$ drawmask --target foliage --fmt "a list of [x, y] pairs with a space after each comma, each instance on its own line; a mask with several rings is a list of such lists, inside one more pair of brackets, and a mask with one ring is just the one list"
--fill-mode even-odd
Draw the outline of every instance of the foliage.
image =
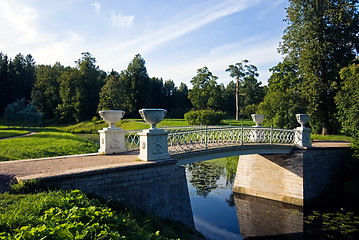
[[182, 236], [186, 239], [192, 233], [184, 234], [189, 230], [182, 227], [183, 234], [173, 229], [168, 232], [168, 225], [174, 226], [174, 224], [166, 224], [152, 217], [123, 209], [116, 211], [105, 205], [98, 200], [89, 198], [79, 190], [71, 191], [51, 191], [47, 193], [42, 192], [37, 194], [19, 195], [4, 194], [0, 196], [0, 204], [2, 207], [0, 210], [0, 239], [40, 239], [46, 238], [57, 239], [173, 239], [177, 236]]
[[306, 113], [306, 101], [300, 89], [302, 81], [298, 74], [298, 70], [295, 64], [290, 59], [286, 58], [282, 62], [269, 70], [273, 73], [268, 81], [268, 90], [263, 102], [258, 105], [258, 112], [265, 115], [265, 119], [263, 123], [264, 126], [270, 126], [282, 128], [290, 128], [292, 129], [298, 126], [295, 115], [299, 113]]
[[227, 72], [230, 72], [230, 76], [236, 78], [235, 94], [236, 104], [235, 103], [236, 111], [236, 120], [239, 120], [240, 112], [244, 113], [247, 106], [255, 104], [256, 105], [262, 101], [265, 94], [264, 88], [260, 86], [262, 82], [258, 82], [256, 78], [259, 76], [256, 66], [247, 64], [249, 60], [244, 60], [240, 63], [236, 63], [235, 65], [229, 65], [229, 68], [226, 69]]
[[306, 237], [310, 237], [314, 233], [316, 239], [356, 239], [359, 235], [359, 229], [358, 231], [359, 223], [359, 216], [355, 216], [353, 212], [326, 212], [322, 213], [317, 211], [313, 211], [311, 215], [305, 217], [304, 222], [306, 226]]
[[340, 90], [335, 98], [338, 109], [338, 118], [341, 124], [342, 128], [345, 133], [358, 139], [359, 139], [359, 85], [359, 64], [353, 64], [348, 67], [344, 68], [340, 71], [340, 75], [342, 80]]
[[302, 89], [308, 104], [307, 106], [308, 112], [311, 116], [311, 125], [314, 131], [321, 129], [323, 135], [335, 131], [338, 127], [336, 119], [332, 117], [336, 114], [336, 107], [334, 103], [334, 97], [337, 91], [337, 87], [340, 82], [339, 73], [340, 69], [348, 65], [354, 58], [359, 42], [358, 34], [359, 30], [358, 6], [358, 1], [338, 0], [325, 0], [321, 1], [301, 0], [290, 0], [286, 20], [288, 24], [283, 36], [283, 41], [280, 47], [280, 51], [297, 64], [299, 76], [303, 79]]
[[60, 85], [59, 92], [61, 101], [58, 105], [56, 109], [62, 120], [80, 122], [87, 119], [90, 119], [96, 112], [99, 99], [99, 92], [103, 84], [101, 72], [95, 64], [96, 60], [92, 57], [90, 53], [82, 53], [82, 59], [77, 61], [78, 67], [76, 68], [70, 68], [63, 72], [60, 78]]
[[56, 111], [57, 106], [61, 103], [61, 98], [59, 97], [60, 81], [60, 77], [65, 70], [65, 67], [58, 62], [53, 66], [49, 65], [39, 65], [35, 66], [35, 72], [36, 78], [31, 94], [31, 99], [33, 104], [35, 105], [39, 112], [43, 113], [45, 119], [50, 119], [55, 117], [57, 112]]
[[220, 111], [208, 110], [199, 110], [197, 111], [193, 111], [187, 112], [184, 116], [184, 117], [188, 124], [193, 125], [218, 125], [222, 121], [224, 117], [224, 113]]
[[71, 155], [87, 153], [93, 153], [98, 151], [98, 145], [92, 142], [68, 133], [55, 132], [47, 130], [45, 130], [34, 135], [21, 138], [11, 139], [5, 139], [0, 141], [0, 161], [5, 161], [21, 159], [39, 158], [46, 157], [50, 157], [66, 155]]
[[34, 81], [35, 81], [35, 62], [33, 58], [30, 54], [23, 56], [21, 53], [17, 54], [13, 60], [8, 58], [8, 56], [0, 52], [0, 86], [1, 84], [0, 93], [0, 115], [2, 114], [6, 106], [11, 103], [18, 99], [25, 98], [27, 101], [30, 100], [30, 96]]
[[8, 105], [5, 109], [4, 113], [4, 117], [8, 123], [8, 126], [12, 125], [13, 126], [18, 125], [31, 127], [37, 126], [41, 126], [42, 124], [42, 114], [38, 113], [34, 105], [30, 104], [26, 104], [26, 102], [25, 98], [22, 98]]
[[220, 86], [218, 85], [216, 81], [218, 77], [212, 74], [206, 66], [197, 70], [197, 75], [190, 81], [193, 87], [188, 93], [188, 97], [196, 110], [203, 110], [209, 108], [213, 108], [211, 109], [217, 110], [221, 109], [222, 95]]

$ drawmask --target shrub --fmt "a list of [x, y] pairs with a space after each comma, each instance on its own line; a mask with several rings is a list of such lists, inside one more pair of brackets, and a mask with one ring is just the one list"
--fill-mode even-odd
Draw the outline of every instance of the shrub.
[[184, 116], [185, 120], [191, 125], [216, 125], [220, 124], [224, 117], [224, 113], [220, 111], [215, 112], [217, 111], [212, 110], [208, 109], [210, 110], [203, 110], [193, 111], [187, 112]]
[[26, 126], [41, 126], [42, 122], [42, 114], [38, 112], [37, 111], [35, 106], [31, 104], [26, 104], [26, 102], [24, 98], [22, 98], [10, 104], [9, 103], [5, 109], [4, 116], [4, 117], [8, 123], [9, 127], [11, 125], [19, 125], [23, 127]]

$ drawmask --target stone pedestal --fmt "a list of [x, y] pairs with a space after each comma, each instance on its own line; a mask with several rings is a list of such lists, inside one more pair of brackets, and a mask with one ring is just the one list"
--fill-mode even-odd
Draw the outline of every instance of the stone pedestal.
[[120, 128], [115, 127], [111, 128], [105, 128], [101, 130], [98, 131], [100, 135], [100, 146], [99, 153], [102, 154], [113, 154], [117, 153], [126, 152], [127, 150], [125, 146], [125, 135], [126, 131]]
[[137, 134], [140, 136], [140, 153], [137, 157], [141, 160], [148, 161], [154, 161], [167, 160], [171, 157], [170, 156], [168, 152], [168, 141], [167, 143], [168, 132], [165, 131], [161, 129], [154, 128], [154, 129], [143, 130], [143, 131]]
[[250, 134], [250, 138], [251, 142], [253, 142], [258, 143], [263, 141], [264, 139], [264, 134], [263, 130], [261, 126], [254, 126], [252, 127], [256, 129], [251, 130]]
[[295, 129], [294, 130], [295, 135], [294, 136], [294, 142], [296, 146], [300, 148], [304, 148], [311, 147], [310, 137], [311, 131], [311, 129], [306, 127], [300, 126], [302, 127], [298, 127]]

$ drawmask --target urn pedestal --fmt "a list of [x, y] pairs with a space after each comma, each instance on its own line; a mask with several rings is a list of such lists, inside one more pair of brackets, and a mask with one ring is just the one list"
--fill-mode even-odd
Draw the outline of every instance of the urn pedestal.
[[140, 137], [140, 153], [138, 156], [139, 159], [145, 161], [156, 161], [167, 160], [171, 157], [168, 152], [168, 141], [167, 143], [168, 132], [161, 129], [156, 128], [156, 124], [160, 123], [168, 111], [164, 109], [146, 108], [148, 109], [144, 109], [138, 110], [141, 116], [145, 121], [147, 123], [151, 125], [151, 128], [144, 130], [138, 134]]
[[127, 150], [125, 146], [125, 136], [126, 130], [124, 130], [120, 128], [105, 128], [103, 129], [98, 131], [100, 135], [100, 146], [99, 153], [102, 154], [113, 154], [117, 153], [126, 152]]
[[301, 124], [301, 126], [294, 129], [294, 142], [297, 147], [302, 148], [306, 148], [311, 147], [310, 134], [311, 136], [311, 129], [304, 126], [309, 122], [309, 120], [310, 116], [307, 114], [296, 114], [296, 118], [299, 124]]
[[98, 131], [100, 135], [100, 145], [99, 154], [112, 154], [119, 153], [127, 151], [125, 144], [125, 135], [126, 131], [120, 128], [115, 127], [115, 123], [121, 120], [125, 113], [124, 111], [120, 110], [103, 110], [99, 111], [99, 115], [109, 124], [109, 127]]
[[165, 131], [161, 129], [149, 129], [143, 131], [137, 134], [140, 136], [140, 153], [137, 157], [141, 160], [148, 161], [152, 161], [165, 160], [170, 158], [170, 156], [168, 152], [168, 145], [167, 140], [168, 132]]

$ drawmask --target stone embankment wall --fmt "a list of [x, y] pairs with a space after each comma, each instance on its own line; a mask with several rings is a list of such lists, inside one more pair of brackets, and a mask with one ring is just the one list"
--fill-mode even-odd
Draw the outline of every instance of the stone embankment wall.
[[341, 167], [344, 161], [349, 154], [349, 148], [328, 148], [323, 147], [319, 148], [297, 149], [288, 154], [283, 154], [261, 155], [257, 154], [240, 156], [233, 191], [239, 193], [260, 197], [283, 202], [302, 206], [319, 195], [328, 185], [333, 177]]
[[160, 162], [154, 162], [150, 164], [117, 167], [84, 172], [43, 178], [47, 185], [53, 185], [68, 189], [79, 189], [88, 193], [93, 193], [106, 199], [114, 199], [125, 204], [154, 214], [162, 217], [178, 221], [190, 226], [194, 227], [193, 217], [189, 197], [184, 167], [177, 166], [175, 160], [167, 160]]

